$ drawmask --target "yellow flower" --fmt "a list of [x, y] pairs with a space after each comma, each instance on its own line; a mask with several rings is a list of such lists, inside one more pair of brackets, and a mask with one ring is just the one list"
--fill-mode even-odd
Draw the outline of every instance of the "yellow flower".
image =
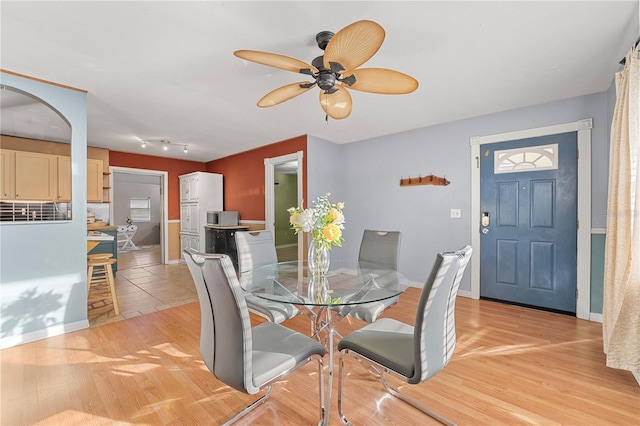
[[340, 214], [339, 210], [335, 208], [331, 208], [328, 212], [327, 214], [329, 218], [333, 221], [337, 220], [340, 216]]
[[322, 233], [324, 238], [330, 243], [337, 241], [341, 238], [342, 234], [342, 232], [340, 228], [336, 225], [332, 224], [327, 224], [323, 229]]

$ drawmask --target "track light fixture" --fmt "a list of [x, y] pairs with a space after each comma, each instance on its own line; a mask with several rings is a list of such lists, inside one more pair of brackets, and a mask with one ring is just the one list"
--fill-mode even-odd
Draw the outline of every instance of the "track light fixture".
[[183, 148], [183, 153], [188, 153], [188, 145], [180, 143], [174, 143], [169, 140], [163, 139], [154, 140], [150, 139], [141, 140], [141, 147], [145, 149], [148, 145], [159, 144], [161, 145], [163, 151], [168, 151], [171, 146], [177, 146]]

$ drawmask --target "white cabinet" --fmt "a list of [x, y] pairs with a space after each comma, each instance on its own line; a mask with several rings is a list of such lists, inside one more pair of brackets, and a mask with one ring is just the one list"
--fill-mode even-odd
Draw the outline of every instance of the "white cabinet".
[[219, 174], [200, 172], [195, 172], [180, 176], [180, 198], [181, 202], [180, 215], [180, 230], [181, 252], [186, 248], [192, 248], [204, 253], [205, 251], [205, 238], [206, 212], [223, 210], [223, 176]]
[[198, 203], [181, 203], [181, 210], [180, 214], [181, 220], [180, 222], [181, 226], [180, 232], [189, 233], [198, 233], [199, 217], [199, 207]]
[[200, 244], [200, 240], [199, 236], [197, 236], [189, 234], [181, 234], [181, 246], [182, 250], [183, 250], [187, 248], [191, 248], [200, 251], [199, 248]]
[[203, 181], [203, 185], [206, 185], [206, 183], [209, 179], [200, 175], [203, 173], [194, 173], [192, 174], [180, 176], [180, 197], [181, 203], [188, 202], [197, 202], [199, 199], [199, 183], [201, 176]]

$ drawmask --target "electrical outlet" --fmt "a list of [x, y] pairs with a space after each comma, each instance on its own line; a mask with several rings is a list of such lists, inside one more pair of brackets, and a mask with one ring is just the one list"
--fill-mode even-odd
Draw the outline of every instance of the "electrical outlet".
[[451, 209], [450, 213], [450, 217], [456, 219], [460, 219], [461, 217], [461, 209]]

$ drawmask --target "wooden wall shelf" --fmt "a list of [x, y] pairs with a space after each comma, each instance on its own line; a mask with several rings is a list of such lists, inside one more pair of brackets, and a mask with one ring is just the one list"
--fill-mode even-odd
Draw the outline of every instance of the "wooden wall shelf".
[[451, 183], [444, 177], [439, 177], [432, 174], [431, 175], [414, 177], [405, 178], [401, 178], [400, 182], [400, 186], [408, 186], [429, 185], [446, 186]]

